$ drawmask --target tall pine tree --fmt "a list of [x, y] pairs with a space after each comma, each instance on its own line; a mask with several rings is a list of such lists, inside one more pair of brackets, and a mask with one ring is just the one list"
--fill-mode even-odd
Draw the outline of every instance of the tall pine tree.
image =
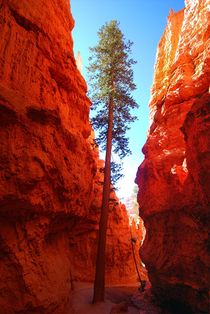
[[[89, 75], [89, 86], [90, 90], [89, 95], [92, 102], [92, 108], [95, 113], [92, 122], [94, 129], [98, 130], [98, 136], [96, 140], [102, 150], [106, 150], [102, 203], [101, 214], [99, 226], [99, 233], [94, 291], [93, 303], [104, 301], [105, 279], [105, 257], [106, 239], [111, 179], [111, 168], [119, 170], [119, 166], [115, 164], [111, 167], [111, 157], [112, 147], [115, 154], [122, 158], [130, 154], [130, 150], [128, 146], [128, 139], [125, 132], [130, 129], [129, 123], [135, 121], [136, 117], [131, 114], [131, 110], [139, 107], [130, 93], [137, 88], [133, 81], [133, 73], [132, 66], [135, 62], [129, 55], [131, 51], [132, 42], [125, 40], [124, 36], [119, 28], [119, 23], [114, 20], [102, 26], [98, 33], [99, 40], [98, 45], [90, 49], [91, 53], [90, 62], [88, 69]], [[114, 172], [114, 177], [117, 178], [120, 176], [118, 172]]]

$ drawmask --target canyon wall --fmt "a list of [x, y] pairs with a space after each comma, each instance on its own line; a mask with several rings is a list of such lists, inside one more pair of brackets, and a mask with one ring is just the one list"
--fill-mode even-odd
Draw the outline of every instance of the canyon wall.
[[[77, 68], [73, 53], [73, 44], [71, 34], [74, 22], [70, 13], [69, 0], [21, 0], [0, 0], [0, 169], [0, 310], [0, 314], [26, 313], [65, 314], [74, 280], [93, 280], [100, 199], [97, 193], [98, 168], [99, 158], [91, 144], [90, 137], [92, 130], [89, 121], [89, 112], [90, 102], [86, 95], [86, 84]], [[108, 234], [107, 271], [107, 281], [118, 283], [125, 274], [126, 279], [135, 277], [135, 267], [128, 265], [132, 255], [128, 221], [125, 208], [115, 200], [112, 203]]]
[[143, 261], [146, 265], [154, 293], [161, 299], [173, 307], [178, 309], [178, 313], [209, 313], [209, 268], [210, 262], [208, 233], [209, 227], [210, 189], [210, 97], [209, 92], [210, 70], [210, 42], [209, 5], [207, 0], [187, 0], [185, 9], [176, 13], [170, 12], [166, 29], [160, 41], [157, 52], [153, 86], [151, 90], [150, 110], [151, 114], [151, 125], [147, 141], [143, 149], [145, 159], [138, 169], [136, 181], [139, 186], [138, 200], [140, 207], [140, 216], [143, 217], [147, 232], [141, 253]]
[[90, 203], [93, 181], [96, 165], [87, 140], [90, 134], [89, 113], [90, 102], [86, 96], [86, 85], [75, 65], [71, 32], [74, 23], [69, 10], [68, 0], [59, 1], [20, 1], [0, 1], [0, 110], [1, 183], [0, 188], [0, 245], [1, 249], [0, 314], [19, 312], [24, 313], [64, 313], [64, 307], [68, 301], [71, 288], [71, 253], [69, 247], [69, 237], [74, 226], [80, 219], [86, 216]]

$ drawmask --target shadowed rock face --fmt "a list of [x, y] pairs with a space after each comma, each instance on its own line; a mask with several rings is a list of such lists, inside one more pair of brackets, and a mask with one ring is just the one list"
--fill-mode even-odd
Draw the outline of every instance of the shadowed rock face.
[[138, 169], [136, 181], [140, 188], [138, 198], [140, 209], [140, 214], [144, 220], [147, 232], [142, 251], [142, 257], [147, 268], [154, 292], [163, 299], [172, 303], [186, 305], [186, 312], [188, 307], [193, 309], [193, 312], [208, 312], [209, 264], [209, 244], [208, 240], [210, 193], [210, 99], [208, 90], [210, 76], [209, 43], [209, 14], [206, 0], [186, 1], [186, 8], [178, 13], [170, 12], [166, 29], [160, 41], [158, 48], [153, 85], [151, 91], [150, 109], [151, 113], [151, 126], [147, 141], [143, 149], [145, 159]]
[[[70, 295], [72, 281], [76, 279], [89, 280], [93, 279], [96, 245], [97, 223], [100, 201], [94, 206], [96, 193], [98, 156], [93, 149], [90, 142], [91, 126], [89, 122], [89, 112], [90, 102], [86, 95], [86, 84], [77, 69], [73, 54], [71, 33], [73, 22], [67, 0], [50, 1], [46, 0], [2, 0], [0, 4], [0, 166], [0, 314], [24, 313], [65, 314]], [[110, 220], [108, 244], [117, 243], [118, 250], [108, 249], [108, 262], [107, 279], [116, 283], [122, 280], [122, 270], [126, 273], [127, 278], [134, 275], [135, 268], [126, 264], [131, 256], [128, 220], [125, 209], [116, 206]], [[92, 219], [96, 210], [96, 218]], [[113, 266], [117, 259], [118, 264]], [[121, 271], [116, 272], [120, 266]], [[120, 235], [118, 242], [118, 230]]]
[[[129, 220], [126, 208], [117, 197], [113, 189], [110, 194], [109, 216], [107, 232], [106, 259], [106, 284], [136, 284], [139, 279], [138, 278], [133, 255], [131, 238], [132, 239], [137, 241], [133, 241], [134, 253], [137, 260], [139, 272], [143, 280], [147, 278], [145, 269], [140, 264], [139, 254], [140, 244], [142, 240], [142, 226], [141, 224], [137, 227], [134, 222], [129, 227]], [[95, 274], [95, 269], [94, 265], [96, 260], [97, 240], [97, 234], [99, 226], [100, 213], [104, 175], [103, 171], [104, 167], [104, 161], [99, 159], [97, 148], [95, 151], [97, 163], [97, 172], [94, 180], [92, 201], [87, 219], [88, 221], [84, 220], [75, 228], [74, 235], [71, 240], [70, 243], [74, 251], [73, 258], [73, 263], [76, 267], [74, 269], [74, 276], [81, 281], [93, 281]], [[81, 269], [85, 269], [85, 272], [81, 272]], [[80, 257], [78, 259], [78, 253]]]

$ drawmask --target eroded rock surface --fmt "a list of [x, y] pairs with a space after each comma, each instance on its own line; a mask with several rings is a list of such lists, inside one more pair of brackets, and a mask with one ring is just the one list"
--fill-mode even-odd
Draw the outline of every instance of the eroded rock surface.
[[[92, 279], [96, 246], [97, 220], [94, 216], [93, 200], [95, 189], [98, 159], [90, 143], [91, 126], [89, 122], [89, 112], [90, 102], [86, 95], [86, 84], [77, 68], [73, 53], [71, 31], [74, 23], [70, 13], [69, 1], [65, 0], [50, 1], [46, 0], [1, 0], [0, 5], [0, 166], [0, 309], [0, 314], [26, 313], [64, 314], [74, 279]], [[130, 246], [128, 230], [128, 219], [124, 208], [115, 209], [111, 216], [109, 232], [110, 236], [108, 254], [109, 263], [107, 273], [109, 279], [118, 282], [126, 268], [126, 276], [133, 276], [134, 269], [129, 270], [123, 263], [127, 263], [128, 251]], [[120, 271], [113, 276], [115, 270], [113, 264], [117, 261], [116, 269], [120, 264]], [[116, 251], [111, 244], [120, 245]], [[89, 227], [90, 222], [93, 226], [92, 219], [95, 223], [94, 227]]]
[[140, 206], [140, 214], [144, 220], [147, 232], [142, 252], [142, 257], [147, 268], [154, 292], [163, 300], [168, 301], [175, 306], [180, 304], [183, 312], [192, 311], [193, 313], [208, 312], [209, 274], [209, 245], [208, 241], [210, 197], [210, 102], [209, 90], [210, 66], [209, 51], [210, 47], [209, 4], [208, 0], [198, 0], [194, 1], [186, 1], [186, 8], [178, 13], [170, 12], [166, 29], [158, 47], [153, 86], [152, 85], [150, 106], [151, 114], [151, 126], [147, 141], [143, 149], [146, 158], [139, 168], [136, 180], [140, 188], [138, 198]]
[[0, 197], [0, 228], [1, 232], [0, 243], [1, 248], [0, 313], [42, 313], [64, 312], [64, 307], [67, 303], [71, 286], [70, 282], [71, 276], [70, 270], [71, 258], [69, 247], [69, 233], [79, 219], [86, 216], [90, 203], [93, 179], [96, 167], [87, 138], [92, 130], [88, 119], [90, 102], [86, 96], [86, 85], [76, 67], [72, 49], [71, 30], [73, 26], [73, 20], [70, 14], [68, 1], [27, 1], [11, 1], [0, 1], [0, 100], [1, 120], [0, 124], [1, 174]]

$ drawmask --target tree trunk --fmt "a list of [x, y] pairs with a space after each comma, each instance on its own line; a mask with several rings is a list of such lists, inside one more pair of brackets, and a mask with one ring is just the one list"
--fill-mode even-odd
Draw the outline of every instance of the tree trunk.
[[106, 238], [108, 217], [109, 207], [110, 190], [111, 180], [111, 160], [112, 140], [113, 118], [113, 99], [114, 98], [110, 97], [109, 104], [109, 110], [108, 125], [107, 136], [106, 153], [105, 162], [104, 177], [103, 192], [101, 212], [99, 227], [99, 233], [97, 254], [96, 267], [95, 279], [94, 284], [94, 290], [93, 303], [101, 302], [104, 301], [105, 283], [105, 270], [106, 248]]

